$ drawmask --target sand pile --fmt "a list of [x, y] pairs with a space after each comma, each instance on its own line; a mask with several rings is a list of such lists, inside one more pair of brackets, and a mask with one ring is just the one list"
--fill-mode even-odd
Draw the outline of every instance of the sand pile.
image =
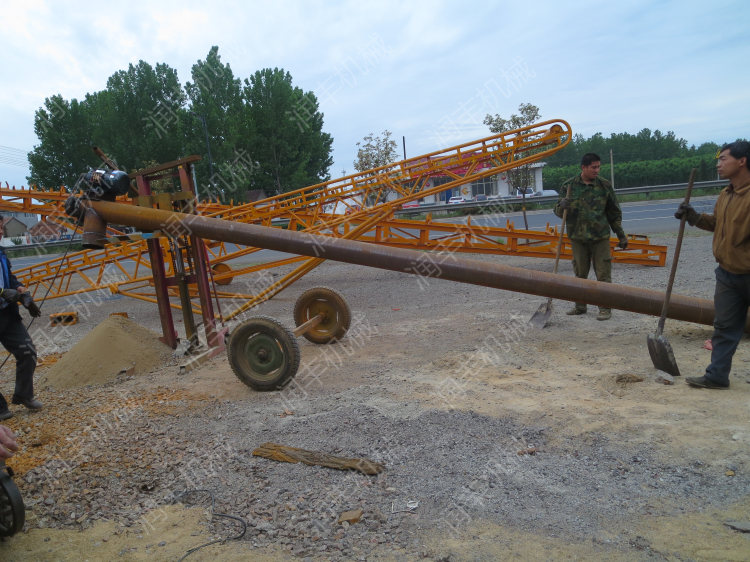
[[46, 371], [46, 382], [57, 388], [66, 388], [111, 382], [124, 370], [135, 375], [147, 373], [165, 364], [171, 358], [172, 350], [160, 341], [157, 334], [129, 319], [122, 316], [110, 316], [88, 334]]

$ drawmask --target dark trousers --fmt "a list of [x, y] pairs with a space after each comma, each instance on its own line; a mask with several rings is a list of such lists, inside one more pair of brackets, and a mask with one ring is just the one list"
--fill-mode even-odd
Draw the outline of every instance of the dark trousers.
[[[37, 360], [37, 354], [31, 338], [23, 324], [21, 319], [17, 312], [4, 309], [0, 311], [0, 342], [14, 357], [16, 361], [16, 372], [15, 387], [13, 398], [18, 399], [30, 399], [34, 397], [33, 378]], [[8, 408], [7, 400], [0, 393], [0, 411]]]
[[714, 302], [715, 308], [714, 331], [712, 338], [712, 347], [711, 362], [706, 370], [705, 377], [720, 385], [729, 385], [729, 377], [733, 356], [743, 335], [750, 301], [750, 274], [733, 274], [718, 266], [715, 271], [716, 277], [716, 282]]
[[[611, 252], [609, 243], [609, 239], [595, 241], [583, 241], [571, 240], [571, 245], [573, 257], [573, 266], [576, 277], [587, 279], [593, 262], [596, 279], [602, 282], [611, 282]], [[586, 309], [586, 303], [575, 302], [575, 307], [581, 309]], [[606, 308], [600, 307], [600, 310], [607, 310]]]

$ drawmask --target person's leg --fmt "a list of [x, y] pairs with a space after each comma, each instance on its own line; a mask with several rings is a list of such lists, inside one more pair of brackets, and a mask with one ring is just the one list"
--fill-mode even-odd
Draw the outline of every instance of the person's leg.
[[4, 324], [4, 329], [0, 338], [0, 342], [16, 359], [16, 373], [15, 390], [13, 396], [13, 403], [30, 400], [34, 397], [33, 378], [37, 360], [37, 354], [31, 338], [19, 317], [18, 319], [8, 319]]
[[[10, 351], [5, 344], [3, 336], [4, 332], [5, 332], [9, 317], [7, 314], [0, 312], [0, 342]], [[0, 413], [5, 414], [9, 414], [8, 404], [4, 396], [0, 392]], [[7, 419], [7, 417], [11, 417], [6, 415], [2, 419]]]
[[[589, 244], [583, 242], [571, 241], [571, 246], [573, 258], [572, 260], [574, 272], [576, 277], [586, 279], [590, 271], [591, 259], [591, 253]], [[585, 312], [587, 308], [586, 303], [575, 302], [575, 308], [569, 311], [569, 314], [581, 314]]]
[[[609, 239], [592, 242], [592, 256], [596, 277], [598, 281], [611, 283], [611, 252]], [[599, 306], [599, 319], [605, 320], [611, 318], [611, 308]]]
[[716, 273], [716, 284], [714, 302], [715, 308], [714, 331], [712, 338], [712, 347], [711, 362], [706, 370], [705, 378], [719, 386], [728, 386], [733, 356], [743, 335], [750, 299], [749, 291], [750, 275], [734, 275], [717, 266]]

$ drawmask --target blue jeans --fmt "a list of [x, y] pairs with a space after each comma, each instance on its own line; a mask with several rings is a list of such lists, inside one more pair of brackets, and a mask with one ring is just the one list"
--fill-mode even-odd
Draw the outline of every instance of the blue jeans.
[[716, 281], [714, 302], [715, 308], [714, 331], [712, 338], [712, 347], [711, 362], [705, 373], [706, 378], [717, 384], [724, 386], [729, 386], [729, 377], [733, 356], [743, 335], [750, 301], [750, 274], [733, 274], [718, 266], [715, 271]]

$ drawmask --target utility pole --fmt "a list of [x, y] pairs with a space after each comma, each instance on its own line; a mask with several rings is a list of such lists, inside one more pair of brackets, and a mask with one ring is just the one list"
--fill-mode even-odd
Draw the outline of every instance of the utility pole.
[[613, 151], [614, 150], [610, 149], [610, 163], [611, 179], [611, 183], [613, 190], [614, 188], [614, 172], [613, 155]]

